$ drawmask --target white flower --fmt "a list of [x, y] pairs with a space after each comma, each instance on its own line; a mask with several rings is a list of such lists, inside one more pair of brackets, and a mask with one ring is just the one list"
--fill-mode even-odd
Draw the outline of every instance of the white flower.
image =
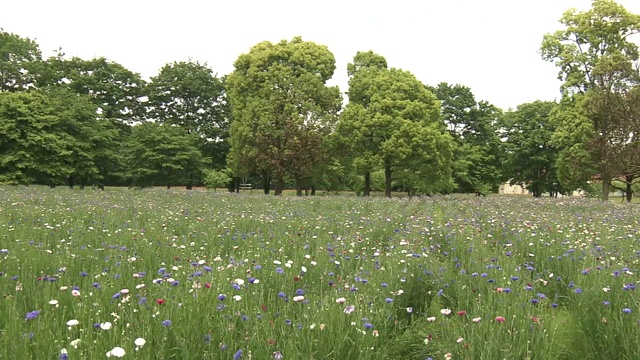
[[304, 266], [301, 267], [302, 272], [306, 273], [307, 272], [307, 268]]
[[464, 338], [460, 337], [461, 338], [458, 338], [456, 342], [459, 343], [460, 343], [464, 342]]
[[316, 261], [312, 261], [309, 263], [313, 266], [316, 266], [317, 264], [317, 262]]
[[143, 347], [146, 343], [146, 340], [142, 338], [138, 338], [134, 340], [134, 343], [136, 347], [136, 351], [139, 348]]
[[237, 278], [239, 279], [235, 279], [234, 281], [236, 284], [241, 286], [244, 285], [245, 281], [243, 279]]
[[56, 300], [51, 300], [50, 299], [49, 304], [55, 307], [58, 307], [58, 301]]
[[128, 294], [129, 292], [129, 290], [127, 289], [123, 289], [119, 292], [122, 294]]
[[106, 356], [109, 357], [113, 356], [114, 357], [124, 357], [125, 353], [125, 351], [123, 348], [119, 347], [114, 347], [114, 348], [106, 353]]
[[481, 318], [479, 317], [475, 317], [477, 318], [473, 318], [472, 321], [475, 323], [477, 323], [481, 321]]
[[103, 330], [107, 330], [111, 329], [112, 325], [110, 322], [105, 322], [100, 324], [100, 328]]
[[336, 299], [336, 303], [341, 304], [342, 304], [346, 302], [346, 299], [343, 297]]
[[441, 314], [446, 315], [452, 314], [451, 313], [451, 309], [441, 309]]
[[276, 265], [280, 265], [281, 263], [282, 262], [278, 260], [274, 260], [273, 263]]
[[434, 317], [428, 317], [425, 319], [429, 322], [433, 322], [437, 319]]
[[237, 302], [241, 301], [242, 297], [239, 295], [235, 295], [234, 297], [233, 295], [233, 300], [237, 301]]
[[70, 345], [75, 349], [77, 349], [80, 342], [80, 339], [76, 339], [72, 341], [71, 340]]
[[305, 299], [304, 296], [294, 296], [293, 299], [294, 302], [299, 302], [304, 300]]
[[68, 322], [66, 323], [68, 327], [72, 327], [78, 325], [79, 323], [79, 321], [75, 319], [71, 319], [73, 320], [66, 321]]
[[73, 289], [72, 292], [71, 292], [74, 297], [80, 296], [80, 291], [75, 289]]
[[610, 288], [608, 287], [604, 287], [603, 290], [605, 292], [609, 292], [610, 290]]

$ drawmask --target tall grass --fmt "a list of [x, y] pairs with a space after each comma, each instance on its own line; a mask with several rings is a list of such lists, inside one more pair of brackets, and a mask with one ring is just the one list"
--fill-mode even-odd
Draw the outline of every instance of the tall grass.
[[[640, 210], [636, 205], [605, 204], [584, 199], [534, 199], [515, 197], [487, 197], [448, 196], [420, 199], [368, 199], [334, 196], [300, 198], [199, 191], [111, 189], [103, 192], [33, 187], [4, 187], [0, 189], [0, 295], [0, 357], [8, 359], [102, 359], [123, 349], [125, 358], [154, 359], [445, 359], [640, 359], [640, 341], [637, 279], [639, 247]], [[135, 339], [145, 339], [144, 346], [135, 346]]]

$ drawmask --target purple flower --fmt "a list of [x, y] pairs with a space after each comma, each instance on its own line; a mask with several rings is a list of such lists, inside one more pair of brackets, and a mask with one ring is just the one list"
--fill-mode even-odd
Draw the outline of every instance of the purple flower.
[[385, 301], [386, 303], [390, 303], [393, 302], [393, 299], [389, 298], [386, 298]]
[[605, 306], [609, 306], [610, 304], [610, 302], [605, 300], [604, 302], [603, 300], [602, 304]]
[[629, 308], [625, 308], [621, 311], [624, 313], [628, 314], [632, 312], [633, 311]]
[[582, 293], [582, 289], [581, 288], [577, 288], [573, 291], [577, 294], [581, 294]]
[[162, 322], [162, 326], [167, 327], [171, 325], [172, 324], [171, 320], [165, 320]]
[[369, 329], [373, 328], [373, 325], [371, 323], [367, 322], [365, 324], [364, 322], [364, 327], [365, 329]]
[[283, 298], [286, 296], [284, 292], [279, 292], [277, 295], [278, 297]]
[[236, 360], [238, 360], [242, 358], [243, 353], [242, 349], [239, 349], [234, 355], [233, 359]]
[[284, 271], [281, 267], [277, 267], [279, 268], [276, 268], [276, 271], [279, 275], [280, 274], [284, 273]]
[[226, 295], [222, 294], [221, 293], [218, 297], [218, 300], [221, 301], [222, 301], [226, 299]]
[[39, 316], [40, 311], [39, 310], [35, 310], [26, 314], [25, 320], [30, 320], [34, 319]]

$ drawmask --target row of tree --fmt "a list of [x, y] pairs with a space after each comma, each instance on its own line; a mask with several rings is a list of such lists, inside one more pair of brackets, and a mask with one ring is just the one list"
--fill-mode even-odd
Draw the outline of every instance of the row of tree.
[[387, 66], [386, 58], [371, 51], [357, 53], [347, 67], [349, 78], [348, 103], [343, 107], [340, 89], [326, 85], [336, 69], [335, 58], [327, 47], [297, 37], [289, 41], [259, 43], [237, 59], [232, 73], [220, 78], [205, 64], [194, 61], [168, 63], [149, 81], [104, 57], [87, 60], [58, 54], [44, 60], [36, 42], [0, 30], [0, 184], [128, 185], [133, 186], [176, 185], [238, 188], [242, 182], [280, 195], [285, 187], [294, 187], [299, 195], [318, 189], [332, 191], [351, 190], [366, 196], [378, 189], [390, 197], [393, 190], [424, 194], [458, 192], [485, 194], [496, 191], [503, 181], [525, 185], [534, 195], [568, 193], [576, 189], [591, 189], [594, 181], [602, 184], [600, 196], [606, 200], [611, 186], [618, 187], [631, 198], [634, 182], [640, 173], [638, 134], [640, 123], [640, 73], [637, 66], [638, 48], [631, 36], [640, 31], [640, 18], [610, 0], [594, 0], [592, 8], [585, 12], [567, 11], [561, 19], [564, 29], [544, 36], [541, 50], [542, 58], [558, 64], [562, 98], [559, 102], [537, 101], [504, 111], [485, 101], [477, 101], [468, 86], [443, 83], [429, 87], [407, 71]]

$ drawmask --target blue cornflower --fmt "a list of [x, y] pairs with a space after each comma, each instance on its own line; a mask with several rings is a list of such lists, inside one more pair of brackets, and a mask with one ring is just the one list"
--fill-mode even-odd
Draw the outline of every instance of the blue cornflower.
[[386, 297], [385, 302], [389, 303], [393, 302], [393, 299], [389, 298], [387, 298]]
[[234, 355], [233, 360], [238, 360], [242, 358], [243, 353], [242, 349], [239, 349]]
[[283, 298], [287, 295], [283, 292], [279, 292], [277, 295], [278, 297]]
[[26, 314], [25, 320], [30, 320], [34, 319], [39, 316], [40, 311], [39, 310], [35, 310]]
[[632, 312], [633, 311], [629, 308], [624, 308], [622, 311], [622, 312], [627, 314]]
[[364, 327], [365, 329], [369, 329], [373, 328], [373, 325], [371, 323], [367, 322], [365, 324], [364, 322]]
[[222, 294], [219, 294], [218, 296], [218, 300], [221, 301], [225, 300], [226, 299], [226, 295]]
[[279, 268], [276, 268], [276, 271], [279, 275], [280, 274], [284, 273], [284, 271], [281, 267], [277, 267]]
[[582, 293], [582, 289], [581, 288], [577, 288], [573, 291], [577, 294], [581, 294]]
[[168, 327], [169, 326], [172, 324], [171, 320], [167, 320], [169, 319], [162, 321], [162, 326]]
[[295, 292], [295, 294], [299, 296], [304, 295], [304, 290], [301, 289], [297, 289]]

